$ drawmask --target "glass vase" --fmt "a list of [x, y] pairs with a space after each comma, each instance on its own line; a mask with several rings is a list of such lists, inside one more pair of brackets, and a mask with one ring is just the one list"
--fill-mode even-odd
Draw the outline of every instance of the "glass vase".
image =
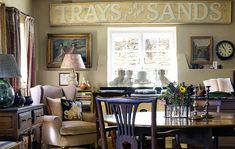
[[165, 105], [165, 117], [168, 118], [188, 118], [190, 116], [190, 112], [191, 110], [189, 105], [181, 105], [167, 104], [169, 105]]

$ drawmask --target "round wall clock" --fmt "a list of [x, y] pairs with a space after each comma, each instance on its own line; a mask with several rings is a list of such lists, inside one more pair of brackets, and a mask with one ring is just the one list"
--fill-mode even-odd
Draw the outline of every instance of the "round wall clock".
[[232, 57], [234, 53], [234, 44], [233, 46], [232, 42], [226, 40], [222, 40], [224, 41], [219, 41], [221, 42], [217, 43], [216, 48], [216, 53], [218, 57], [222, 60], [226, 60]]

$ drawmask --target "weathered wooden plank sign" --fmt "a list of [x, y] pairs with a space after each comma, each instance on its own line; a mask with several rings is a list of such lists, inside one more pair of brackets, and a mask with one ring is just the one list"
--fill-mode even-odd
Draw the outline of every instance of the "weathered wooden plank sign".
[[70, 3], [50, 4], [50, 21], [51, 25], [82, 25], [89, 24], [93, 25], [97, 24], [116, 23], [151, 23], [185, 23], [206, 23], [227, 24], [231, 23], [231, 0], [188, 0], [174, 1], [171, 0], [167, 1], [122, 1], [118, 2], [114, 1], [107, 2], [88, 2]]

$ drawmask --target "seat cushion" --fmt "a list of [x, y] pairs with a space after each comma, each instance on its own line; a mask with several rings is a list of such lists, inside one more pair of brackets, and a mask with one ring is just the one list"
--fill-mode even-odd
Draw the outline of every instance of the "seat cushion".
[[96, 131], [96, 123], [89, 122], [83, 121], [63, 121], [62, 124], [62, 126], [60, 130], [60, 134], [63, 135], [75, 135], [91, 133], [95, 133]]

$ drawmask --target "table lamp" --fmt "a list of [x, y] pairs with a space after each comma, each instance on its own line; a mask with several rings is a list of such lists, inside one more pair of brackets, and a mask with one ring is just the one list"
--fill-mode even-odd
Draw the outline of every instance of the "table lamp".
[[68, 84], [72, 84], [76, 86], [78, 85], [77, 79], [77, 75], [76, 75], [75, 71], [79, 69], [85, 69], [85, 67], [84, 63], [80, 54], [65, 54], [64, 58], [61, 65], [61, 68], [71, 69], [71, 71], [68, 78]]
[[6, 108], [10, 106], [14, 103], [15, 95], [14, 89], [13, 88], [5, 78], [21, 77], [21, 75], [20, 70], [16, 61], [13, 55], [9, 54], [0, 54], [0, 108]]

